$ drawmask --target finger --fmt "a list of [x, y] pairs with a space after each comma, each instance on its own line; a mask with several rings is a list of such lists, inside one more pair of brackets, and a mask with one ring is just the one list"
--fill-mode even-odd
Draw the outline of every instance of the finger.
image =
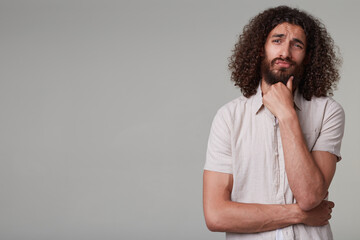
[[334, 202], [330, 201], [329, 200], [328, 204], [330, 208], [334, 208], [335, 205]]
[[288, 89], [292, 92], [293, 88], [293, 81], [294, 77], [292, 75], [287, 82], [287, 84], [286, 85]]
[[330, 222], [327, 220], [323, 222], [318, 225], [319, 226], [324, 226], [328, 224]]

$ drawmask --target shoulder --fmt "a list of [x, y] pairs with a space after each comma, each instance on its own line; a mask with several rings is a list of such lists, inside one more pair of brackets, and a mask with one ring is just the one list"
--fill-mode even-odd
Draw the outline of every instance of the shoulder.
[[338, 112], [336, 113], [340, 113], [344, 115], [344, 111], [343, 108], [340, 103], [339, 103], [334, 99], [331, 97], [314, 97], [309, 101], [304, 100], [306, 101], [308, 105], [311, 105], [311, 108], [315, 108], [318, 111], [322, 109], [323, 109], [324, 114], [333, 113]]
[[247, 107], [252, 102], [252, 98], [247, 98], [243, 96], [241, 96], [239, 97], [234, 99], [221, 106], [217, 112], [223, 114], [233, 114], [240, 111], [244, 111]]
[[302, 125], [306, 126], [310, 128], [315, 126], [319, 129], [323, 129], [325, 125], [329, 127], [334, 126], [340, 126], [343, 128], [345, 121], [345, 113], [341, 105], [331, 97], [313, 97], [310, 101], [304, 100], [300, 103], [302, 104], [301, 109], [299, 113], [299, 119]]
[[319, 113], [326, 114], [333, 113], [335, 112], [344, 115], [344, 111], [341, 105], [331, 97], [329, 96], [327, 97], [312, 97], [310, 101], [306, 100], [302, 97], [301, 97], [300, 101], [301, 109], [302, 109], [308, 114], [313, 114], [317, 113], [318, 115]]
[[226, 118], [234, 119], [235, 116], [240, 115], [241, 115], [249, 109], [251, 108], [252, 97], [248, 98], [241, 96], [228, 102], [220, 107], [217, 112], [217, 115], [221, 115]]

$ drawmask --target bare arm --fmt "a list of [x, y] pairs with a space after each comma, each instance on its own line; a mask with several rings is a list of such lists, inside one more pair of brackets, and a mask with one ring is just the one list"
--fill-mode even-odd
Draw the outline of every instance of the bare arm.
[[203, 178], [203, 202], [206, 224], [211, 231], [249, 233], [261, 232], [266, 231], [273, 230], [295, 224], [302, 223], [313, 226], [319, 226], [326, 225], [331, 217], [331, 210], [334, 206], [333, 202], [324, 201], [314, 210], [307, 212], [302, 211], [297, 204], [282, 205], [280, 204], [256, 204], [240, 203], [231, 201], [231, 194], [233, 182], [233, 178], [231, 174], [222, 173], [205, 170]]
[[262, 99], [266, 107], [278, 118], [279, 122], [281, 138], [284, 151], [285, 163], [285, 167], [290, 187], [301, 209], [305, 210], [309, 210], [319, 205], [326, 195], [335, 172], [337, 157], [327, 152], [323, 152], [319, 151], [310, 153], [305, 143], [298, 118], [294, 106], [292, 95], [292, 80], [291, 78], [286, 86], [281, 83], [272, 85]]
[[337, 157], [329, 152], [317, 151], [310, 153], [305, 143], [297, 117], [296, 114], [288, 119], [279, 120], [281, 137], [284, 151], [285, 163], [285, 167], [290, 187], [300, 207], [304, 210], [308, 210], [317, 206], [325, 197], [335, 172], [336, 167]]

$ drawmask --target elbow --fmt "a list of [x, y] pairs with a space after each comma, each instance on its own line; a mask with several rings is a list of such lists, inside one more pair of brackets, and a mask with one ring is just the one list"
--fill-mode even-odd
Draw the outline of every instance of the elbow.
[[312, 197], [308, 197], [302, 200], [299, 200], [298, 202], [298, 206], [299, 206], [301, 210], [305, 211], [309, 211], [314, 208], [316, 207], [322, 202], [323, 198], [314, 196], [310, 196]]
[[207, 228], [212, 232], [223, 232], [225, 231], [222, 225], [222, 221], [220, 215], [214, 212], [206, 214], [205, 215], [205, 220]]
[[321, 186], [320, 186], [302, 194], [297, 198], [296, 199], [299, 206], [303, 211], [308, 211], [316, 207], [323, 201], [327, 194], [327, 188], [326, 190], [322, 184]]
[[214, 222], [206, 221], [206, 225], [208, 229], [212, 232], [221, 232], [219, 228]]
[[298, 202], [298, 206], [299, 206], [301, 210], [305, 211], [309, 211], [317, 206], [317, 205], [312, 202], [307, 202], [301, 201], [303, 202]]

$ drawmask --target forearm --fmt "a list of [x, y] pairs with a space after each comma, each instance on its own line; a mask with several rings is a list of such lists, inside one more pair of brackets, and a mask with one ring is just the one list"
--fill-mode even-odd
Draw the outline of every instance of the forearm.
[[241, 203], [229, 201], [224, 201], [218, 206], [212, 206], [206, 211], [205, 209], [205, 217], [208, 228], [212, 231], [226, 232], [249, 233], [261, 232], [273, 230], [302, 222], [302, 212], [297, 204], [282, 205], [278, 204], [255, 204]]
[[295, 111], [295, 110], [289, 112], [289, 114], [282, 116], [279, 120], [280, 131], [285, 161], [285, 169], [290, 187], [300, 207], [304, 210], [308, 210], [317, 206], [324, 198], [327, 192], [327, 186], [323, 175], [308, 149], [303, 136], [298, 118]]
[[264, 204], [242, 203], [231, 201], [231, 194], [233, 186], [233, 175], [219, 172], [205, 170], [203, 177], [203, 204], [206, 223], [208, 227], [211, 231], [247, 233], [252, 233], [272, 230], [300, 223], [313, 226], [319, 226], [327, 224], [333, 204], [325, 201], [313, 210], [305, 212], [296, 204], [280, 205], [282, 204]]

